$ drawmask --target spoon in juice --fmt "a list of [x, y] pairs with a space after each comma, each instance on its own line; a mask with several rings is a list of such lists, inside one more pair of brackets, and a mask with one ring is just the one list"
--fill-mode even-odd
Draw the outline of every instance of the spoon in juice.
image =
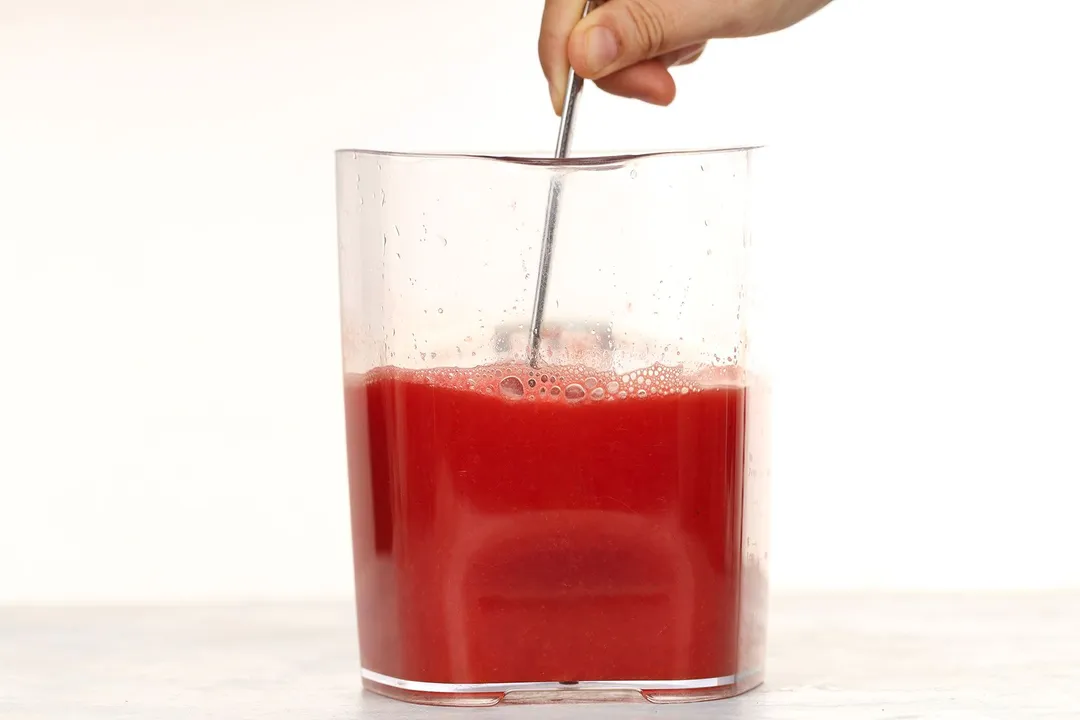
[[[562, 190], [562, 178], [557, 172], [550, 180], [537, 281], [530, 328], [528, 359], [530, 366], [536, 368], [539, 363], [539, 350], [544, 313]], [[565, 159], [568, 154], [573, 134], [576, 103], [585, 81], [571, 67], [568, 77], [567, 88], [554, 156], [556, 160]], [[593, 3], [589, 0], [585, 3], [582, 16], [587, 15]]]

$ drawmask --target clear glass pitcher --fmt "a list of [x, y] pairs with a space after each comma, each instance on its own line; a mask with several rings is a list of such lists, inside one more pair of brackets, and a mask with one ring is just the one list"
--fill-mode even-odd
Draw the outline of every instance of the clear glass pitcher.
[[[454, 705], [635, 698], [668, 703], [728, 697], [762, 682], [767, 588], [768, 420], [769, 386], [761, 353], [749, 342], [756, 290], [749, 217], [752, 148], [563, 160], [340, 151], [337, 160], [343, 361], [358, 623], [364, 686], [376, 692], [415, 702]], [[554, 178], [563, 185], [538, 366], [527, 363], [530, 323], [549, 186]]]

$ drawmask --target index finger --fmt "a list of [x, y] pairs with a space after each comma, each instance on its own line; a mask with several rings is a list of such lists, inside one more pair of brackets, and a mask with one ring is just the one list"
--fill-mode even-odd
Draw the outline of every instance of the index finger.
[[570, 68], [568, 57], [568, 42], [572, 31], [582, 17], [586, 0], [546, 0], [541, 25], [538, 48], [541, 66], [548, 81], [552, 104], [556, 114], [561, 115], [567, 80]]

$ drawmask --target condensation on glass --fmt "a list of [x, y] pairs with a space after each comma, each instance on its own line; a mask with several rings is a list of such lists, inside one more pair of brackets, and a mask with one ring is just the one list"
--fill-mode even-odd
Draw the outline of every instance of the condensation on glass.
[[[769, 384], [758, 324], [759, 275], [751, 250], [751, 162], [757, 150], [735, 149], [556, 161], [340, 151], [337, 166], [343, 359], [350, 489], [361, 662], [365, 688], [403, 700], [451, 705], [590, 700], [679, 702], [729, 697], [758, 685], [763, 678], [768, 554]], [[561, 181], [563, 194], [538, 369], [527, 366], [529, 325], [549, 184]]]

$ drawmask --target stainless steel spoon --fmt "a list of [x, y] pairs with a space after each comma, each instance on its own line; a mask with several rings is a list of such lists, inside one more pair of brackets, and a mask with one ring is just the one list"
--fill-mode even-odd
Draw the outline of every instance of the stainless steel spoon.
[[[559, 209], [562, 190], [562, 177], [557, 174], [550, 181], [541, 249], [539, 268], [537, 273], [536, 290], [532, 313], [528, 359], [530, 366], [537, 367], [539, 363], [539, 349], [555, 236], [557, 230]], [[576, 103], [585, 81], [570, 68], [554, 159], [563, 159], [567, 157], [573, 136]], [[582, 16], [587, 15], [593, 3], [589, 0], [585, 4]]]

